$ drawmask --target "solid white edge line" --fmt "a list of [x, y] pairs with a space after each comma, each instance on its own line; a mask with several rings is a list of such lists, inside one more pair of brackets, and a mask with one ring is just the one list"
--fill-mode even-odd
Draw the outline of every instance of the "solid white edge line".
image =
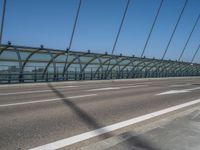
[[134, 118], [111, 125], [104, 127], [91, 131], [77, 135], [64, 139], [56, 141], [55, 142], [44, 145], [30, 149], [31, 150], [54, 150], [68, 146], [85, 140], [101, 135], [118, 129], [131, 125], [147, 120], [164, 114], [180, 109], [186, 107], [199, 103], [200, 103], [200, 99], [199, 99], [192, 101], [174, 106], [158, 111], [148, 114], [138, 117]]
[[98, 94], [89, 94], [85, 95], [81, 95], [69, 97], [66, 98], [72, 99], [77, 98], [88, 97], [92, 96], [96, 96]]
[[118, 87], [107, 87], [105, 88], [101, 88], [86, 90], [89, 91], [98, 91], [111, 90], [115, 90], [120, 88]]
[[133, 86], [123, 86], [119, 87], [121, 86], [116, 87], [112, 87], [100, 88], [92, 89], [86, 91], [98, 91], [111, 90], [116, 90], [129, 88], [142, 87], [149, 86], [147, 85], [135, 85]]
[[[128, 81], [126, 82], [133, 81], [146, 81], [163, 80], [174, 80], [179, 79], [177, 80], [190, 79], [199, 79], [199, 77], [191, 76], [187, 76], [189, 77], [172, 77], [156, 78], [146, 78], [124, 79], [120, 79], [104, 80], [93, 80], [77, 81], [70, 81], [54, 82], [49, 82], [54, 85], [69, 84], [87, 83], [100, 83], [105, 82], [103, 83], [107, 82], [107, 83], [111, 82], [115, 82]], [[0, 88], [5, 87], [13, 87], [22, 86], [20, 87], [28, 86], [32, 86], [32, 85], [36, 86], [43, 85], [48, 85], [45, 83], [18, 83], [16, 84], [6, 84], [0, 85]]]
[[193, 84], [175, 84], [173, 85], [169, 85], [169, 87], [176, 87], [189, 86]]
[[[38, 93], [49, 92], [53, 90], [34, 90], [32, 91], [27, 91], [19, 92], [5, 93], [0, 93], [0, 96], [16, 95], [23, 94], [27, 94]], [[54, 87], [57, 89], [65, 90], [65, 88], [70, 88], [77, 87], [79, 86], [64, 86], [60, 87]]]
[[[24, 94], [29, 94], [38, 93], [49, 92], [53, 90], [35, 90], [33, 91], [26, 91], [20, 92], [4, 93], [0, 93], [0, 96], [17, 95]], [[135, 85], [137, 86], [132, 86], [116, 87], [112, 87], [108, 88], [110, 87], [105, 88], [101, 88], [88, 90], [86, 91], [98, 91], [109, 90], [113, 90], [122, 89], [134, 87], [143, 87], [148, 85]], [[61, 87], [56, 87], [56, 89], [62, 89], [59, 91], [62, 91], [66, 89], [64, 88], [69, 88], [78, 87], [80, 86], [63, 86]]]
[[4, 104], [0, 105], [0, 107], [6, 107], [11, 106], [24, 105], [28, 104], [41, 103], [45, 102], [58, 101], [65, 99], [70, 99], [81, 98], [86, 97], [95, 96], [98, 94], [87, 94], [89, 95], [84, 95], [74, 96], [62, 98], [49, 99], [45, 100], [40, 100], [27, 102], [13, 103], [8, 104]]

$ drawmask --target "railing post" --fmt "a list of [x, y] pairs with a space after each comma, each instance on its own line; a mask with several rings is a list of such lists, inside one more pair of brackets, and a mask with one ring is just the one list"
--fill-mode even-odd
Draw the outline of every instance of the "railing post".
[[101, 80], [104, 79], [104, 72], [102, 68], [101, 75]]
[[83, 73], [83, 80], [85, 80], [86, 79], [87, 71], [84, 70]]
[[77, 80], [77, 68], [75, 68], [75, 72], [74, 77], [75, 75], [75, 80]]
[[93, 71], [91, 67], [91, 80], [93, 80]]
[[121, 78], [120, 77], [120, 72], [121, 71], [117, 70], [117, 79]]
[[37, 82], [37, 70], [35, 65], [34, 76], [34, 82]]
[[120, 78], [122, 78], [123, 80], [124, 76], [124, 70], [122, 70], [122, 74], [120, 71]]
[[47, 69], [46, 78], [47, 83], [48, 81], [48, 71]]
[[66, 80], [68, 80], [68, 71], [66, 71], [66, 75], [64, 76], [66, 76]]
[[98, 71], [98, 76], [97, 77], [99, 81], [100, 79], [100, 71]]
[[57, 81], [56, 80], [57, 76], [56, 78], [57, 74], [57, 68], [55, 68], [54, 76], [53, 77], [53, 81]]
[[127, 68], [126, 70], [126, 78], [129, 78], [128, 75], [129, 70]]
[[11, 83], [11, 73], [9, 68], [11, 67], [8, 67], [8, 71], [9, 69], [8, 74], [8, 83]]
[[57, 67], [56, 71], [57, 69], [56, 76], [56, 81], [60, 80], [59, 79], [59, 67]]
[[110, 79], [112, 79], [113, 73], [113, 69], [111, 69]]

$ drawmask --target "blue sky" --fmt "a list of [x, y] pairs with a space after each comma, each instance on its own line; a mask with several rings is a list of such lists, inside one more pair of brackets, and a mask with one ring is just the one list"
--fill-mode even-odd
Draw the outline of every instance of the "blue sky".
[[[7, 9], [5, 21], [5, 25], [3, 38], [3, 42], [12, 41], [13, 44], [19, 45], [34, 46], [38, 47], [42, 44], [46, 47], [50, 48], [65, 49], [68, 47], [74, 19], [79, 0], [7, 0]], [[93, 52], [106, 52], [111, 53], [112, 48], [127, 0], [83, 0], [79, 18], [71, 50], [86, 51], [89, 49]], [[160, 0], [132, 0], [130, 4], [124, 24], [115, 52], [115, 54], [119, 54], [140, 56], [152, 24], [154, 17], [159, 5]], [[183, 6], [185, 0], [165, 0], [145, 53], [145, 57], [153, 57], [160, 58], [162, 55], [169, 39], [179, 14]], [[166, 55], [166, 59], [177, 59], [183, 47], [196, 19], [200, 12], [200, 0], [189, 0], [184, 13], [172, 42]], [[200, 20], [194, 32], [183, 57], [183, 61], [190, 61], [195, 51], [200, 43]], [[200, 54], [199, 52], [194, 62], [199, 62]], [[0, 6], [2, 9], [2, 0], [0, 0]]]

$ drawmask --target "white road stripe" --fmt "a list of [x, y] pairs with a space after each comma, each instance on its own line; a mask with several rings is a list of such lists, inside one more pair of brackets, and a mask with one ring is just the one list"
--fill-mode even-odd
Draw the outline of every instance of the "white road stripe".
[[171, 85], [168, 87], [176, 87], [189, 86], [193, 84], [177, 84], [175, 85]]
[[68, 146], [85, 140], [101, 135], [112, 131], [126, 127], [130, 125], [131, 125], [147, 120], [158, 116], [163, 115], [170, 112], [183, 108], [199, 103], [200, 103], [200, 99], [199, 99], [192, 101], [178, 105], [171, 107], [158, 111], [148, 114], [138, 117], [134, 118], [124, 121], [114, 124], [104, 127], [91, 131], [77, 135], [64, 139], [56, 141], [55, 142], [44, 145], [35, 148], [29, 149], [32, 150], [54, 150]]
[[111, 90], [115, 90], [120, 88], [118, 87], [108, 87], [106, 88], [91, 89], [86, 91], [98, 91]]
[[182, 93], [186, 93], [190, 91], [184, 90], [169, 90], [171, 91], [163, 92], [155, 95], [158, 95], [156, 96], [162, 95], [175, 94]]
[[87, 95], [81, 95], [69, 97], [66, 98], [70, 99], [81, 98], [86, 97], [97, 96], [97, 94], [89, 94]]
[[58, 89], [69, 88], [80, 87], [78, 86], [55, 86], [54, 88]]
[[59, 101], [65, 99], [73, 99], [78, 98], [89, 97], [98, 95], [96, 94], [90, 94], [88, 95], [84, 95], [74, 96], [62, 98], [49, 99], [43, 100], [32, 101], [26, 102], [15, 103], [5, 104], [0, 105], [0, 107], [6, 107], [11, 106], [24, 105], [28, 104], [41, 103], [46, 102]]
[[99, 91], [112, 90], [116, 90], [129, 88], [140, 87], [144, 87], [149, 85], [136, 85], [134, 86], [129, 86], [115, 87], [108, 87], [104, 88], [92, 89], [86, 91]]
[[200, 87], [196, 87], [196, 88], [185, 89], [179, 90], [172, 90], [164, 92], [157, 94], [156, 93], [157, 96], [162, 95], [174, 94], [183, 93], [192, 92], [190, 91], [199, 90], [200, 88]]
[[[14, 95], [27, 94], [38, 93], [49, 92], [53, 90], [36, 90], [34, 91], [27, 91], [19, 92], [5, 93], [0, 93], [0, 96]], [[61, 89], [65, 90], [65, 88], [70, 88], [77, 87], [79, 86], [63, 86], [61, 87], [54, 87], [57, 89]]]

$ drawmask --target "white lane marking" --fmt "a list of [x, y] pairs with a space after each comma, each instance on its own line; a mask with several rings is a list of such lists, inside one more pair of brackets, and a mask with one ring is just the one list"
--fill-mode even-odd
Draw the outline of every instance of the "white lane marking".
[[[33, 91], [27, 91], [19, 92], [5, 93], [0, 93], [0, 96], [14, 95], [27, 94], [38, 93], [49, 92], [53, 90], [35, 90]], [[70, 88], [77, 87], [79, 86], [63, 86], [61, 87], [54, 87], [57, 89], [63, 89], [64, 90], [66, 88]]]
[[78, 86], [57, 86], [53, 88], [60, 89], [67, 88], [80, 87]]
[[163, 95], [174, 94], [183, 93], [190, 92], [195, 90], [199, 90], [200, 88], [200, 87], [196, 87], [196, 88], [185, 89], [179, 90], [172, 90], [164, 92], [157, 94], [155, 95]]
[[112, 90], [116, 90], [129, 88], [140, 87], [149, 86], [147, 85], [136, 85], [134, 86], [129, 86], [115, 87], [109, 87], [105, 88], [91, 89], [86, 91], [99, 91]]
[[73, 99], [78, 98], [89, 97], [98, 95], [96, 94], [89, 94], [87, 95], [83, 95], [75, 96], [60, 98], [51, 99], [41, 100], [34, 101], [24, 102], [16, 103], [4, 104], [0, 105], [0, 107], [6, 107], [11, 106], [24, 105], [29, 104], [40, 103], [47, 102], [58, 101], [66, 99]]
[[97, 96], [97, 94], [88, 94], [86, 95], [81, 95], [69, 97], [66, 98], [70, 99], [81, 98], [86, 97]]
[[184, 90], [169, 90], [171, 91], [163, 92], [155, 95], [165, 95], [172, 94], [185, 93], [190, 91]]
[[54, 150], [68, 146], [85, 140], [101, 135], [112, 131], [126, 127], [130, 125], [131, 125], [147, 120], [158, 116], [163, 115], [170, 112], [183, 108], [199, 103], [200, 103], [200, 99], [199, 99], [192, 101], [188, 102], [178, 105], [174, 106], [158, 111], [148, 114], [138, 117], [134, 118], [124, 121], [117, 123], [104, 127], [91, 131], [77, 135], [64, 139], [59, 140], [48, 144], [37, 147], [30, 149], [31, 150]]
[[118, 87], [109, 87], [105, 88], [93, 89], [87, 90], [88, 91], [98, 91], [111, 90], [115, 90], [120, 88]]
[[168, 87], [176, 87], [189, 86], [193, 84], [177, 84], [175, 85], [171, 85]]

